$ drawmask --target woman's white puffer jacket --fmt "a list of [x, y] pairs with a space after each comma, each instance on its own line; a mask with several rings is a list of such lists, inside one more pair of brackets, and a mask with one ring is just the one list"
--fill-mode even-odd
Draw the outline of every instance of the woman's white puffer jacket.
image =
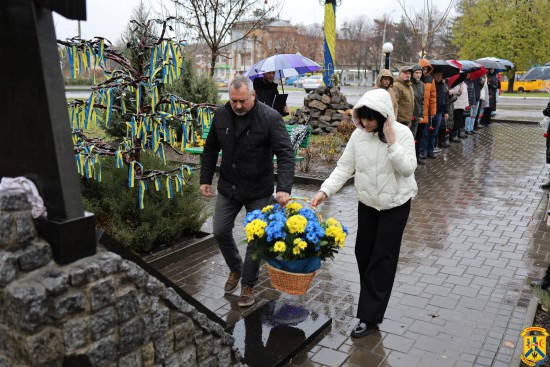
[[[335, 169], [321, 187], [321, 191], [325, 192], [328, 197], [337, 192], [350, 177], [355, 173], [355, 186], [359, 201], [368, 206], [378, 210], [385, 210], [400, 206], [416, 195], [418, 190], [414, 175], [417, 164], [414, 139], [409, 127], [396, 122], [393, 113], [391, 99], [389, 93], [383, 89], [377, 89], [366, 92], [353, 109], [353, 120], [358, 128], [353, 133]], [[396, 142], [390, 146], [379, 139], [378, 133], [369, 133], [361, 126], [355, 111], [362, 106], [366, 106], [389, 118], [395, 131]]]

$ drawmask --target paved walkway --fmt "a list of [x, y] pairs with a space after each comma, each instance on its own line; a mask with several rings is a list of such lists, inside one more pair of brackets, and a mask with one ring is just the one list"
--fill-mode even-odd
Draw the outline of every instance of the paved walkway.
[[[325, 262], [306, 295], [297, 297], [284, 294], [271, 288], [265, 267], [261, 268], [261, 277], [257, 288], [259, 305], [273, 298], [296, 303], [333, 318], [332, 329], [311, 343], [310, 347], [292, 360], [287, 366], [408, 366], [506, 366], [519, 364], [518, 343], [526, 318], [533, 295], [527, 283], [542, 275], [550, 259], [550, 231], [543, 219], [547, 201], [546, 193], [538, 187], [548, 179], [544, 156], [545, 142], [542, 129], [536, 125], [497, 123], [459, 144], [455, 144], [415, 171], [420, 193], [413, 201], [411, 216], [405, 232], [397, 274], [389, 306], [379, 332], [359, 340], [350, 339], [349, 334], [356, 321], [355, 316], [359, 287], [354, 250], [357, 202], [353, 186], [347, 186], [322, 206], [322, 214], [333, 216], [343, 221], [350, 231], [344, 250], [333, 261]], [[237, 295], [224, 295], [223, 287], [228, 271], [218, 250], [212, 248], [162, 269], [171, 279], [229, 323], [234, 323], [246, 313], [237, 306]], [[312, 197], [319, 187], [296, 185], [294, 195]], [[241, 213], [235, 233], [244, 239]], [[208, 221], [204, 229], [212, 228]]]

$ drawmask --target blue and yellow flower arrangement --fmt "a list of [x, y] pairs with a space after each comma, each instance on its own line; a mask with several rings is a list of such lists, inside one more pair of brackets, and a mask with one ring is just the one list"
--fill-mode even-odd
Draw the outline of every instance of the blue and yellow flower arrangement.
[[304, 207], [296, 201], [292, 201], [283, 208], [278, 204], [266, 206], [262, 209], [247, 213], [244, 222], [247, 240], [253, 247], [253, 256], [265, 260], [274, 267], [293, 273], [309, 273], [320, 268], [321, 262], [331, 258], [343, 247], [348, 231], [338, 220], [331, 218], [323, 221], [317, 213], [311, 209]]

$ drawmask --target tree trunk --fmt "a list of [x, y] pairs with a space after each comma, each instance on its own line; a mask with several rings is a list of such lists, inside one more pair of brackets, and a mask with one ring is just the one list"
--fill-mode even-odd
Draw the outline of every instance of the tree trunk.
[[211, 62], [210, 67], [210, 76], [213, 77], [214, 75], [216, 61], [218, 54], [218, 52], [214, 52], [214, 50], [212, 50]]

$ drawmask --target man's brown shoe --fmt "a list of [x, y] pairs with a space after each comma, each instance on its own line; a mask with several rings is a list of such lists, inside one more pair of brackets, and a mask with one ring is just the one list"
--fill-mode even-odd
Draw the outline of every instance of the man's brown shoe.
[[230, 272], [228, 279], [224, 287], [225, 294], [226, 293], [233, 293], [237, 288], [239, 284], [239, 282], [241, 278], [241, 273], [239, 272]]
[[238, 301], [238, 305], [241, 307], [247, 307], [253, 305], [255, 302], [254, 292], [253, 287], [248, 286], [244, 286], [241, 291], [241, 294]]

